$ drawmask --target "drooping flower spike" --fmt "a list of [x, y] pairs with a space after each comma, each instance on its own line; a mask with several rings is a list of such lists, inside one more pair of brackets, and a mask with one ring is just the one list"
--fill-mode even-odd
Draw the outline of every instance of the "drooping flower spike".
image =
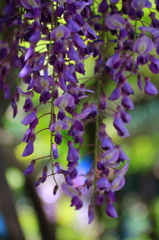
[[[14, 118], [18, 112], [18, 102], [21, 97], [25, 98], [23, 108], [25, 114], [21, 122], [27, 129], [22, 139], [26, 144], [22, 156], [27, 157], [33, 153], [37, 135], [42, 131], [46, 130], [50, 140], [48, 144], [50, 148], [48, 155], [40, 158], [48, 158], [47, 163], [43, 165], [42, 174], [36, 181], [34, 186], [38, 186], [46, 181], [48, 177], [52, 175], [54, 180], [53, 195], [55, 195], [60, 187], [55, 175], [61, 176], [64, 181], [61, 185], [62, 191], [71, 198], [71, 207], [75, 207], [75, 210], [80, 210], [85, 202], [82, 197], [84, 191], [91, 189], [90, 200], [88, 204], [88, 224], [92, 223], [95, 217], [95, 204], [100, 205], [105, 204], [105, 213], [112, 218], [118, 217], [113, 204], [117, 201], [115, 193], [126, 185], [125, 177], [130, 163], [129, 158], [121, 147], [113, 141], [112, 137], [108, 134], [106, 125], [108, 114], [112, 119], [112, 124], [121, 138], [131, 137], [126, 125], [130, 123], [132, 118], [128, 111], [135, 107], [131, 97], [135, 93], [128, 78], [133, 76], [140, 90], [152, 96], [156, 95], [158, 91], [151, 79], [140, 70], [140, 66], [147, 66], [152, 74], [159, 74], [159, 61], [157, 55], [159, 55], [159, 23], [150, 0], [139, 0], [123, 1], [119, 8], [119, 0], [102, 0], [97, 9], [95, 1], [83, 1], [61, 0], [55, 1], [25, 0], [15, 1], [7, 0], [5, 8], [1, 10], [0, 23], [0, 30], [2, 38], [0, 42], [0, 90], [4, 92], [4, 98], [10, 99]], [[90, 154], [94, 153], [92, 163], [89, 170], [83, 174], [79, 174], [83, 177], [83, 184], [78, 185], [79, 163], [82, 154], [89, 154], [84, 152], [85, 146], [90, 147]], [[83, 145], [86, 140], [86, 126], [91, 122], [95, 126], [90, 130], [94, 132], [94, 144]], [[36, 160], [32, 160], [23, 174], [30, 174], [34, 172]], [[86, 75], [88, 69], [86, 59], [93, 59], [95, 64], [88, 67], [94, 72], [93, 77]], [[61, 165], [60, 150], [65, 144], [65, 169]], [[147, 7], [152, 12], [148, 15], [150, 26], [141, 20], [147, 13], [142, 10]], [[37, 127], [45, 115], [48, 120], [44, 128], [37, 131]], [[15, 91], [10, 83], [20, 81]], [[2, 31], [7, 29], [12, 33], [7, 37]], [[155, 1], [156, 11], [159, 11], [159, 2]], [[17, 76], [12, 78], [12, 73], [14, 69]], [[41, 105], [44, 113], [40, 114]], [[48, 175], [50, 168], [53, 173]], [[112, 88], [106, 88], [109, 83]]]

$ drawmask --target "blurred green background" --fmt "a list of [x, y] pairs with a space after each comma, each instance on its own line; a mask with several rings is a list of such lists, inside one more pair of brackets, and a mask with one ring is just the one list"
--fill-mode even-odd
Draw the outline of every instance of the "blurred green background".
[[[42, 169], [47, 159], [39, 160], [36, 164], [36, 168], [34, 174], [24, 177], [23, 172], [32, 159], [47, 155], [49, 151], [49, 132], [45, 131], [38, 134], [35, 145], [35, 152], [31, 157], [23, 158], [21, 157], [25, 144], [20, 142], [27, 128], [19, 124], [25, 115], [22, 109], [25, 100], [21, 98], [18, 110], [18, 115], [14, 120], [12, 117], [12, 110], [9, 102], [3, 100], [3, 93], [0, 93], [0, 111], [1, 115], [0, 122], [0, 239], [15, 240], [103, 240], [159, 240], [159, 96], [151, 97], [144, 94], [144, 92], [139, 90], [137, 86], [136, 76], [132, 76], [129, 80], [133, 87], [135, 94], [132, 98], [135, 103], [135, 109], [128, 112], [132, 115], [132, 121], [128, 128], [132, 137], [125, 139], [119, 138], [115, 130], [112, 126], [112, 117], [106, 116], [104, 121], [107, 125], [107, 129], [114, 142], [122, 146], [124, 150], [131, 159], [129, 169], [126, 175], [126, 183], [123, 189], [117, 192], [117, 200], [116, 207], [119, 217], [113, 220], [105, 215], [105, 206], [96, 208], [96, 217], [94, 222], [90, 225], [87, 224], [87, 208], [90, 203], [89, 191], [84, 196], [84, 207], [79, 212], [69, 207], [70, 203], [70, 198], [65, 196], [60, 189], [55, 197], [53, 194], [53, 189], [55, 184], [52, 178], [48, 178], [46, 182], [34, 189], [34, 183], [41, 174]], [[92, 154], [82, 157], [79, 167], [80, 173], [86, 173], [89, 169], [93, 156]], [[62, 165], [66, 166], [67, 143], [64, 140], [62, 146], [59, 150], [59, 160]], [[140, 72], [151, 78], [153, 83], [159, 88], [158, 74], [153, 76], [147, 67], [141, 67]], [[95, 60], [91, 58], [85, 62], [86, 66], [86, 77], [92, 77]], [[89, 142], [93, 133], [94, 125], [92, 124], [86, 130], [85, 137], [85, 143]], [[36, 131], [48, 126], [49, 120], [46, 116], [41, 119]], [[39, 107], [38, 117], [49, 110], [49, 105]], [[90, 88], [95, 86], [95, 79], [87, 83]], [[147, 10], [145, 12], [144, 21], [150, 22]], [[76, 184], [84, 182], [84, 177], [78, 177]], [[82, 155], [90, 151], [89, 147], [81, 150]], [[109, 93], [113, 90], [112, 86], [107, 85], [107, 92]], [[63, 177], [57, 177], [58, 184], [64, 181]], [[37, 105], [39, 96], [35, 97], [35, 105]], [[105, 77], [105, 83], [111, 81]], [[114, 50], [110, 48], [110, 54]], [[23, 89], [27, 88], [22, 84]], [[109, 36], [108, 40], [111, 40], [111, 36]], [[95, 100], [92, 98], [91, 103]]]

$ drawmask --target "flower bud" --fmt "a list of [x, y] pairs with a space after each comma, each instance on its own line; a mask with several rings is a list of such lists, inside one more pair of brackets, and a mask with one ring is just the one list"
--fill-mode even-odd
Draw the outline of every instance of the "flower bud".
[[35, 160], [32, 160], [29, 166], [28, 166], [24, 172], [24, 176], [25, 175], [31, 174], [34, 170], [34, 166], [36, 162]]
[[58, 190], [58, 185], [55, 185], [54, 189], [53, 190], [53, 195], [57, 195], [56, 194]]

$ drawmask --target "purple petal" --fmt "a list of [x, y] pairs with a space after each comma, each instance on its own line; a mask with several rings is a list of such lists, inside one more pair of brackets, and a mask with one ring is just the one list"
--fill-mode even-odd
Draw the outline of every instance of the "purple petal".
[[65, 26], [61, 24], [62, 25], [60, 25], [51, 32], [51, 36], [52, 40], [54, 38], [60, 38], [58, 39], [65, 38], [69, 38], [70, 36], [70, 30]]
[[35, 187], [39, 186], [41, 182], [41, 178], [40, 176], [34, 184]]
[[20, 0], [21, 3], [24, 8], [29, 9], [33, 9], [34, 5], [33, 7], [34, 3], [36, 4], [36, 2], [34, 0], [30, 3], [33, 3], [33, 5], [30, 5], [27, 0]]
[[72, 107], [74, 104], [74, 99], [70, 94], [66, 93], [64, 94], [55, 100], [55, 101], [54, 105], [60, 108], [68, 107]]
[[66, 177], [65, 175], [65, 180], [68, 185], [72, 186], [73, 184], [73, 183], [69, 175], [67, 175]]
[[96, 198], [96, 202], [98, 205], [102, 205], [104, 201], [104, 195], [100, 193], [99, 193]]
[[152, 7], [152, 3], [150, 1], [146, 1], [145, 6], [147, 8], [151, 8]]
[[145, 85], [144, 89], [145, 93], [146, 93], [153, 96], [154, 94], [155, 96], [158, 92], [157, 88], [156, 88], [150, 80], [149, 78], [145, 78]]
[[52, 154], [54, 159], [58, 159], [58, 150], [56, 144], [53, 144], [52, 147]]
[[123, 96], [122, 99], [121, 104], [122, 102], [123, 107], [125, 107], [127, 109], [134, 109], [134, 105], [130, 98], [127, 96]]
[[73, 187], [68, 185], [69, 184], [63, 183], [62, 183], [61, 187], [63, 192], [67, 195], [73, 197], [77, 194], [77, 190]]
[[122, 169], [117, 169], [114, 171], [114, 175], [117, 176], [124, 176], [126, 173], [128, 169], [129, 165], [129, 163], [126, 163]]
[[77, 196], [73, 196], [71, 200], [71, 205], [69, 206], [73, 207], [71, 206], [76, 206], [80, 201], [79, 197], [76, 195]]
[[120, 117], [116, 116], [113, 123], [114, 126], [118, 132], [118, 134], [122, 137], [126, 137], [130, 136], [130, 135], [127, 129], [126, 129], [122, 120]]
[[120, 88], [118, 87], [116, 87], [111, 94], [109, 98], [109, 100], [114, 101], [118, 99], [119, 99], [120, 95]]
[[101, 0], [103, 1], [99, 4], [98, 11], [100, 13], [104, 13], [108, 10], [109, 6], [106, 0]]
[[86, 44], [84, 42], [76, 32], [73, 37], [73, 40], [76, 47], [85, 48], [86, 48]]
[[75, 167], [70, 173], [70, 177], [72, 181], [73, 180], [78, 176], [78, 171]]
[[124, 161], [127, 160], [125, 161], [130, 161], [130, 160], [121, 147], [122, 146], [117, 146], [118, 149], [120, 154], [119, 155], [119, 159], [122, 159], [120, 160]]
[[75, 120], [72, 126], [74, 128], [78, 131], [83, 131], [83, 125], [80, 121], [76, 120]]
[[55, 185], [54, 189], [53, 190], [53, 195], [56, 195], [58, 189], [58, 185]]
[[34, 166], [36, 162], [35, 160], [32, 160], [30, 165], [28, 166], [24, 172], [24, 176], [25, 175], [31, 174], [34, 170]]
[[143, 36], [141, 37], [135, 41], [133, 48], [133, 51], [141, 54], [146, 53], [147, 53], [151, 52], [154, 47], [154, 43], [153, 42], [150, 38], [146, 36]]
[[106, 214], [111, 217], [113, 218], [117, 218], [118, 216], [114, 207], [112, 204], [113, 203], [108, 203], [106, 209]]
[[39, 41], [40, 40], [40, 36], [41, 34], [39, 30], [37, 31], [35, 31], [29, 39], [29, 41], [35, 43]]
[[21, 122], [22, 124], [27, 125], [32, 123], [36, 118], [36, 112], [33, 112], [31, 113], [24, 117], [24, 118]]
[[102, 178], [97, 181], [96, 186], [101, 190], [106, 189], [104, 190], [108, 190], [110, 187], [111, 186], [108, 180], [109, 179], [103, 178]]
[[28, 49], [24, 59], [25, 61], [32, 57], [33, 57], [34, 53], [34, 48], [31, 44], [30, 47]]
[[72, 74], [69, 70], [70, 69], [65, 69], [63, 73], [63, 74], [65, 81], [71, 82], [72, 83], [76, 83], [77, 82], [73, 75]]
[[57, 143], [59, 146], [62, 142], [62, 135], [58, 132], [57, 131], [54, 139], [56, 144]]
[[5, 84], [4, 91], [4, 97], [5, 99], [9, 99], [11, 96], [10, 86], [6, 85]]
[[85, 109], [81, 114], [77, 114], [74, 116], [78, 119], [83, 119], [87, 117], [90, 113], [91, 112], [91, 108], [89, 108]]
[[134, 94], [134, 92], [131, 86], [128, 82], [125, 82], [121, 90], [123, 90], [121, 91], [127, 95]]
[[113, 149], [113, 145], [110, 139], [105, 137], [103, 137], [101, 143], [101, 147], [106, 150]]
[[83, 207], [83, 203], [81, 199], [79, 199], [79, 201], [77, 205], [76, 206], [75, 210], [79, 210]]
[[107, 18], [105, 19], [105, 23], [107, 27], [113, 30], [120, 28], [121, 29], [124, 27], [125, 21], [123, 17], [118, 14], [113, 14], [111, 15]]
[[23, 152], [22, 156], [25, 157], [31, 155], [34, 151], [34, 149], [33, 142], [28, 142], [28, 145], [27, 143], [26, 147]]
[[67, 26], [66, 24], [67, 28], [71, 31], [69, 32], [76, 32], [80, 31], [81, 28], [79, 26], [74, 20], [70, 19], [67, 20]]
[[148, 32], [150, 32], [152, 34], [158, 34], [159, 32], [158, 30], [152, 27], [142, 26], [141, 25], [138, 29], [142, 31], [143, 33]]
[[147, 0], [134, 0], [131, 2], [131, 6], [136, 9], [141, 9], [141, 10], [145, 7], [151, 8], [150, 7], [152, 6], [151, 2], [150, 2]]
[[78, 161], [80, 158], [79, 154], [77, 150], [73, 145], [72, 147], [72, 142], [68, 142], [68, 146], [69, 148], [68, 153], [68, 157], [66, 157], [70, 160], [68, 161]]
[[34, 93], [30, 91], [26, 92], [23, 92], [19, 86], [16, 87], [16, 88], [19, 94], [24, 97], [31, 97], [31, 99], [34, 95]]
[[119, 150], [116, 148], [114, 148], [114, 149], [106, 151], [106, 152], [101, 155], [101, 158], [104, 160], [106, 160], [106, 162], [113, 163], [119, 158]]
[[114, 192], [110, 190], [107, 195], [107, 196], [109, 200], [109, 202], [116, 202], [116, 197]]
[[26, 63], [25, 65], [20, 72], [18, 76], [18, 77], [22, 78], [27, 76], [30, 75], [31, 69], [31, 67], [29, 63]]
[[75, 50], [73, 46], [71, 46], [70, 45], [69, 50], [67, 53], [68, 57], [72, 60], [76, 62], [80, 59], [79, 58], [78, 54]]
[[113, 67], [120, 59], [120, 55], [121, 54], [117, 53], [115, 54], [108, 59], [106, 63], [106, 66]]
[[114, 4], [114, 3], [118, 3], [120, 1], [118, 0], [110, 0], [110, 2]]
[[111, 190], [116, 191], [120, 190], [122, 187], [123, 189], [123, 187], [125, 184], [125, 178], [121, 176], [117, 176], [113, 181], [111, 184]]
[[64, 122], [60, 120], [58, 120], [58, 121], [51, 125], [50, 127], [50, 131], [52, 132], [56, 131], [54, 132], [59, 132], [61, 130], [67, 130], [68, 129], [68, 125]]
[[41, 183], [44, 183], [45, 182], [47, 178], [47, 174], [48, 168], [45, 166], [43, 169], [41, 181]]
[[94, 209], [92, 205], [89, 205], [88, 210], [88, 224], [91, 224], [94, 219]]
[[142, 91], [142, 79], [141, 75], [138, 74], [137, 77], [137, 83], [140, 90]]

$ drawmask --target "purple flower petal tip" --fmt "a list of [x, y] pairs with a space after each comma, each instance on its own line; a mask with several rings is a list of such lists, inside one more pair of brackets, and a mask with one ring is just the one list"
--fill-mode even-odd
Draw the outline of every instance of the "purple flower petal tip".
[[111, 217], [113, 218], [117, 218], [118, 216], [114, 207], [112, 203], [108, 203], [106, 209], [106, 214]]

